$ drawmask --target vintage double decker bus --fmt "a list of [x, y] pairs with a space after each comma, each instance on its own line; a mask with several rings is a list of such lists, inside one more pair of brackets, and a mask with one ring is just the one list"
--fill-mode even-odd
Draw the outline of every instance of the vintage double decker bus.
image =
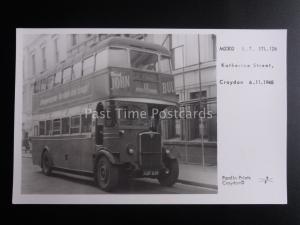
[[[177, 180], [179, 172], [178, 162], [169, 150], [163, 147], [158, 117], [151, 116], [152, 109], [163, 110], [170, 106], [176, 105], [176, 98], [174, 90], [174, 82], [170, 66], [170, 54], [168, 50], [158, 45], [128, 38], [112, 37], [100, 42], [89, 51], [70, 59], [47, 75], [35, 81], [33, 99], [33, 120], [34, 134], [31, 138], [33, 161], [34, 165], [40, 165], [44, 174], [50, 175], [53, 170], [68, 172], [83, 175], [94, 176], [97, 186], [106, 191], [110, 191], [118, 185], [120, 181], [132, 177], [149, 177], [157, 179], [163, 186], [172, 186]], [[147, 112], [145, 118], [131, 118], [124, 116], [128, 111], [141, 112]], [[98, 115], [107, 115], [109, 111], [110, 116], [100, 116]], [[93, 116], [96, 111], [98, 116]]]

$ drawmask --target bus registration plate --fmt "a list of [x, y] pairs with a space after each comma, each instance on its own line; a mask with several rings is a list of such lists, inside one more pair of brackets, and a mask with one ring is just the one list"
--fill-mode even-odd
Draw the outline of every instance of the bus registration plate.
[[145, 171], [143, 171], [143, 175], [146, 176], [157, 176], [159, 173], [159, 171], [154, 171], [150, 170], [152, 171], [147, 170]]

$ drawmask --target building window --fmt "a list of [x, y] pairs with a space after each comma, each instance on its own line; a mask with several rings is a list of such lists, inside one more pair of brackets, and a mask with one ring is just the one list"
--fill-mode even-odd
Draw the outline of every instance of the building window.
[[190, 95], [190, 99], [192, 100], [196, 99], [205, 98], [207, 97], [207, 91], [205, 90], [203, 91], [201, 91], [201, 97], [200, 95], [200, 91], [195, 92], [191, 92]]
[[45, 135], [45, 121], [40, 121], [39, 124], [39, 135]]
[[66, 83], [70, 81], [71, 79], [72, 72], [72, 68], [70, 67], [68, 67], [64, 69], [62, 73], [62, 83]]
[[36, 75], [36, 61], [35, 54], [32, 54], [31, 59], [32, 57], [32, 74], [35, 75]]
[[173, 68], [175, 70], [181, 68], [183, 68], [185, 64], [184, 59], [184, 51], [183, 46], [178, 46], [180, 47], [173, 48], [172, 51], [172, 60], [173, 64], [172, 62]]
[[81, 133], [90, 132], [91, 132], [92, 116], [91, 114], [86, 115], [84, 114], [82, 115], [81, 116]]
[[55, 74], [54, 82], [54, 86], [56, 86], [60, 84], [61, 84], [62, 80], [62, 72], [60, 71]]
[[69, 134], [70, 128], [70, 118], [68, 117], [64, 117], [66, 118], [62, 118], [62, 123], [61, 121], [62, 125], [62, 134]]
[[44, 45], [42, 48], [41, 46], [42, 54], [42, 62], [43, 70], [46, 70], [47, 66], [46, 57], [46, 48]]
[[79, 116], [75, 116], [71, 117], [71, 123], [70, 130], [71, 134], [75, 133], [79, 133], [80, 131], [80, 116], [78, 115]]
[[54, 119], [53, 122], [53, 135], [59, 135], [60, 133], [61, 127], [60, 129], [61, 124], [61, 120], [59, 119]]
[[55, 59], [56, 63], [59, 63], [59, 57], [58, 42], [58, 38], [55, 38], [54, 41], [55, 55]]
[[45, 134], [47, 135], [51, 135], [52, 131], [52, 120], [47, 120], [46, 123], [46, 130]]
[[83, 61], [83, 76], [90, 74], [94, 72], [94, 56], [91, 56], [87, 58]]
[[78, 45], [77, 44], [77, 38], [76, 34], [72, 34], [71, 36], [71, 40], [72, 46]]
[[72, 80], [74, 80], [82, 76], [82, 63], [81, 61], [73, 65], [73, 67]]

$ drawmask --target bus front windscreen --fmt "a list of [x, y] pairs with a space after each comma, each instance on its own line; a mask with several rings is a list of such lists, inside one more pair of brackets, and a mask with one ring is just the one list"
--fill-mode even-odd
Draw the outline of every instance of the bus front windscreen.
[[142, 103], [124, 102], [118, 102], [117, 104], [116, 111], [118, 123], [120, 127], [125, 126], [141, 127], [145, 128], [149, 126], [149, 122], [147, 110], [147, 104]]
[[152, 53], [145, 52], [133, 50], [131, 50], [130, 53], [130, 59], [131, 65], [133, 68], [142, 69], [140, 70], [158, 71], [158, 57], [156, 54]]

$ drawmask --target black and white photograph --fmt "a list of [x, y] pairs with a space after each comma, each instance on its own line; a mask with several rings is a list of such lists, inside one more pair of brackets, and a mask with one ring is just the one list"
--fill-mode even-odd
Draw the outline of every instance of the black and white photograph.
[[217, 125], [217, 92], [216, 75], [217, 51], [216, 44], [218, 37], [215, 33], [198, 34], [180, 33], [94, 33], [42, 33], [22, 34], [22, 111], [21, 176], [21, 195], [43, 195], [62, 194], [66, 195], [87, 194], [100, 195], [113, 194], [218, 194]]
[[286, 56], [286, 30], [238, 30], [125, 29], [17, 29], [16, 66], [13, 203], [69, 204], [211, 204], [215, 203], [240, 204], [248, 203], [265, 204], [285, 204], [287, 200], [286, 189]]

